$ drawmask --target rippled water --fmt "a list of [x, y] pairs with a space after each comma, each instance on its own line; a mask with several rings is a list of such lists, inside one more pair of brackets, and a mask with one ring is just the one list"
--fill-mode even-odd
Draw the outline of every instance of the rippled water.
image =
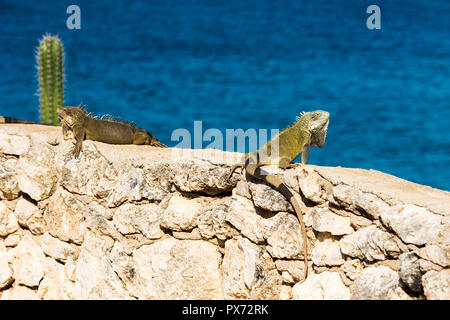
[[152, 132], [164, 143], [175, 146], [170, 134], [177, 128], [186, 128], [193, 133], [194, 120], [202, 120], [203, 129], [216, 128], [225, 133], [226, 128], [259, 129], [285, 128], [302, 110], [325, 109], [332, 114], [325, 148], [311, 150], [310, 163], [319, 165], [370, 168], [383, 171], [419, 183], [450, 190], [450, 120], [450, 2], [443, 1], [376, 1], [381, 9], [381, 30], [367, 30], [366, 25], [366, 8], [372, 2], [343, 0], [335, 1], [267, 1], [262, 0], [178, 1], [166, 0], [145, 2], [77, 1], [81, 9], [81, 30], [66, 29], [66, 7], [72, 3], [64, 1], [38, 1], [0, 0], [0, 114], [30, 120], [39, 120], [35, 55], [38, 39], [47, 31], [62, 37], [66, 52], [65, 65], [66, 73], [65, 104], [76, 105], [82, 100], [94, 114], [111, 114], [136, 123]]

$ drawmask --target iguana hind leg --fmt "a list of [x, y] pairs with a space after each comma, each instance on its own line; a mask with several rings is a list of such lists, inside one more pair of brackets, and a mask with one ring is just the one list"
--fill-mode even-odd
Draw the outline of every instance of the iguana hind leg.
[[138, 145], [149, 145], [150, 143], [150, 139], [149, 135], [145, 132], [141, 131], [138, 131], [134, 133], [132, 143]]

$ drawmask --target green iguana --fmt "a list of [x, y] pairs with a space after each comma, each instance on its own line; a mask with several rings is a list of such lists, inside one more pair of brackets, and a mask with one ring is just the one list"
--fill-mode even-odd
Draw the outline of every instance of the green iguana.
[[307, 164], [310, 146], [321, 147], [324, 145], [329, 121], [329, 112], [320, 110], [309, 112], [301, 113], [301, 115], [293, 125], [285, 129], [255, 152], [245, 154], [244, 159], [244, 164], [239, 164], [234, 166], [229, 176], [230, 178], [236, 168], [243, 167], [248, 174], [271, 185], [286, 197], [292, 205], [300, 222], [302, 232], [305, 269], [303, 282], [306, 279], [308, 270], [307, 257], [307, 240], [306, 229], [302, 217], [302, 212], [300, 204], [286, 185], [280, 176], [270, 174], [259, 167], [266, 165], [276, 165], [281, 168], [289, 168], [300, 165], [292, 162], [302, 153], [301, 160], [302, 164]]
[[74, 156], [77, 158], [81, 150], [83, 140], [85, 139], [103, 142], [113, 144], [127, 144], [148, 145], [160, 147], [168, 147], [156, 139], [154, 135], [143, 129], [137, 127], [131, 124], [103, 117], [99, 119], [88, 114], [85, 108], [80, 106], [72, 107], [68, 106], [62, 107], [57, 110], [62, 126], [64, 140], [75, 140]]

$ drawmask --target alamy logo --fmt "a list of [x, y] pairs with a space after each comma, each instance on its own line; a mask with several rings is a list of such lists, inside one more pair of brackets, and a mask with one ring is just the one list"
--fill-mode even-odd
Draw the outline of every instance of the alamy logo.
[[369, 30], [377, 29], [381, 29], [381, 11], [379, 6], [375, 5], [369, 5], [371, 6], [367, 7], [366, 13], [371, 15], [367, 18], [366, 25]]
[[71, 5], [67, 7], [66, 12], [68, 14], [72, 14], [67, 18], [66, 22], [66, 25], [69, 30], [77, 29], [81, 29], [81, 11], [79, 6], [77, 5]]
[[[261, 129], [257, 130], [252, 128], [246, 130], [240, 129], [226, 129], [224, 137], [222, 131], [216, 128], [210, 128], [204, 131], [202, 121], [194, 121], [193, 137], [190, 131], [184, 128], [179, 128], [173, 131], [171, 137], [171, 141], [177, 144], [171, 149], [173, 158], [179, 159], [186, 157], [191, 158], [192, 147], [195, 149], [201, 149], [198, 151], [208, 153], [210, 149], [215, 149], [233, 152], [245, 153], [247, 145], [249, 152], [257, 151], [258, 147], [263, 145], [271, 139], [279, 134], [279, 129], [270, 129], [270, 137], [267, 129]], [[279, 153], [278, 140], [272, 141], [270, 151], [272, 156], [276, 157]], [[208, 143], [205, 147], [204, 142]]]

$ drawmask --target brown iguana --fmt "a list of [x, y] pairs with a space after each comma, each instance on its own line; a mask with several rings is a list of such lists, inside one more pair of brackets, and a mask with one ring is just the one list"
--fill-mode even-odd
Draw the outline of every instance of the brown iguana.
[[316, 111], [302, 113], [295, 123], [281, 132], [276, 136], [255, 152], [245, 154], [244, 158], [245, 162], [234, 166], [230, 174], [230, 178], [236, 168], [243, 167], [248, 174], [266, 182], [272, 186], [285, 196], [293, 206], [300, 223], [302, 232], [305, 269], [303, 282], [306, 279], [308, 270], [307, 257], [307, 240], [306, 229], [302, 217], [302, 212], [300, 203], [296, 200], [293, 194], [285, 184], [282, 177], [270, 174], [259, 167], [266, 165], [276, 165], [281, 168], [290, 168], [300, 164], [292, 163], [302, 152], [301, 162], [305, 165], [308, 161], [308, 157], [311, 146], [320, 147], [324, 146], [329, 120], [329, 113], [321, 110]]
[[160, 147], [168, 147], [156, 139], [154, 135], [143, 129], [137, 127], [129, 123], [119, 121], [104, 117], [99, 119], [88, 114], [85, 108], [80, 105], [75, 107], [67, 106], [58, 108], [57, 112], [61, 122], [64, 140], [75, 140], [74, 156], [77, 158], [81, 150], [83, 140], [85, 139], [103, 142], [113, 144], [127, 144], [148, 145]]

